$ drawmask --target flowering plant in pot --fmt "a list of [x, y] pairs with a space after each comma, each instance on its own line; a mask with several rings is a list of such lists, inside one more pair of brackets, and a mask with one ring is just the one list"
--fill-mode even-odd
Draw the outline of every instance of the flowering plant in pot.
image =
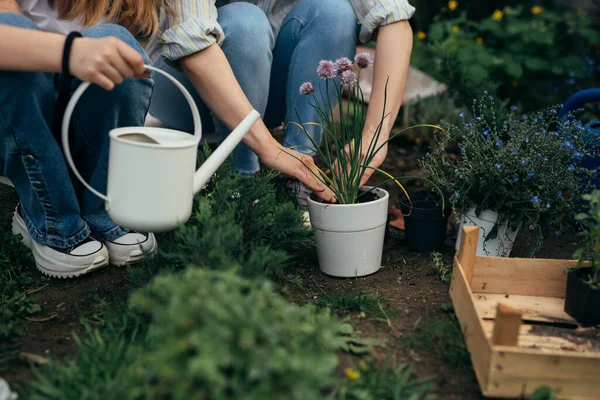
[[[565, 299], [565, 312], [574, 317], [580, 324], [585, 326], [600, 325], [600, 190], [595, 190], [590, 194], [583, 195], [583, 199], [590, 203], [587, 212], [577, 214], [576, 218], [582, 225], [584, 229], [580, 234], [584, 239], [584, 246], [575, 252], [574, 258], [578, 260], [577, 266], [568, 270], [567, 285]], [[588, 260], [590, 265], [583, 265]]]
[[[531, 256], [541, 247], [544, 235], [553, 227], [557, 227], [556, 234], [560, 235], [567, 225], [563, 223], [565, 217], [573, 214], [581, 193], [586, 191], [596, 171], [583, 168], [582, 161], [596, 152], [593, 144], [583, 138], [583, 125], [571, 116], [559, 120], [556, 108], [551, 108], [528, 115], [517, 115], [516, 107], [512, 107], [505, 118], [497, 118], [493, 97], [484, 92], [484, 97], [474, 101], [473, 112], [475, 118], [467, 120], [461, 112], [462, 122], [458, 124], [441, 123], [448, 134], [439, 135], [431, 151], [420, 161], [429, 178], [445, 192], [449, 194], [453, 206], [459, 210], [461, 225], [477, 225], [481, 227], [478, 254], [494, 256], [508, 256], [519, 229], [528, 229], [535, 232], [536, 237], [531, 250]], [[460, 242], [460, 231], [457, 246]]]
[[[319, 88], [325, 87], [317, 93], [311, 82], [304, 82], [299, 89], [302, 94], [312, 96], [312, 105], [319, 116], [321, 122], [307, 122], [299, 121], [298, 126], [308, 137], [317, 151], [317, 157], [323, 167], [310, 166], [316, 178], [333, 191], [337, 199], [337, 204], [324, 203], [312, 196], [307, 200], [311, 224], [315, 229], [317, 250], [320, 268], [326, 274], [339, 277], [351, 277], [368, 275], [380, 269], [388, 212], [389, 193], [379, 186], [393, 179], [406, 194], [398, 179], [369, 164], [391, 139], [411, 128], [392, 134], [385, 141], [381, 136], [385, 113], [385, 107], [375, 133], [369, 138], [362, 137], [367, 113], [362, 90], [359, 83], [360, 71], [371, 66], [372, 62], [369, 53], [358, 53], [353, 62], [345, 57], [336, 61], [322, 60], [318, 66]], [[363, 177], [370, 169], [386, 175], [388, 179], [375, 187], [362, 186]], [[323, 131], [322, 147], [316, 142], [306, 128], [307, 125], [319, 125]], [[336, 107], [330, 107], [330, 89], [335, 93]], [[342, 100], [344, 92], [349, 96], [346, 105]], [[387, 96], [387, 84], [383, 102]]]

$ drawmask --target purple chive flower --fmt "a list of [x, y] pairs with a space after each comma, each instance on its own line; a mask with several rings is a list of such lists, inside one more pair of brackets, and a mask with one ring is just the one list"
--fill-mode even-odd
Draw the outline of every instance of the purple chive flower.
[[304, 95], [308, 95], [315, 92], [315, 91], [311, 82], [305, 82], [301, 84], [299, 90], [300, 94]]
[[317, 70], [317, 73], [320, 79], [332, 79], [334, 78], [336, 74], [336, 70], [335, 66], [333, 62], [329, 60], [321, 60], [319, 63]]
[[337, 59], [334, 64], [337, 75], [341, 76], [343, 72], [348, 71], [352, 71], [353, 68], [352, 63], [347, 57], [343, 57], [338, 59]]
[[371, 66], [373, 62], [372, 58], [370, 54], [366, 52], [357, 53], [354, 59], [354, 63], [359, 67], [357, 68], [363, 69], [367, 68]]
[[356, 84], [357, 80], [356, 74], [351, 70], [345, 70], [347, 71], [342, 72], [340, 76], [340, 82], [342, 86], [351, 87], [352, 87]]
[[495, 163], [494, 166], [498, 169], [500, 169], [502, 165], [499, 163]]

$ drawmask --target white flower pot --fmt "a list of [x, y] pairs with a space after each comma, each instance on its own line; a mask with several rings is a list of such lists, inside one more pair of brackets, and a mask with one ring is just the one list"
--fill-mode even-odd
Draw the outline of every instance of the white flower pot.
[[514, 244], [518, 231], [510, 229], [507, 222], [498, 227], [498, 233], [496, 238], [485, 241], [486, 237], [492, 230], [498, 219], [498, 213], [491, 210], [483, 210], [477, 218], [475, 212], [475, 206], [466, 212], [461, 213], [460, 225], [455, 248], [459, 250], [463, 226], [476, 226], [480, 227], [479, 238], [477, 250], [477, 255], [500, 257], [508, 257]]
[[[319, 264], [321, 271], [328, 275], [338, 277], [358, 277], [371, 274], [380, 270], [388, 211], [389, 195], [387, 191], [378, 188], [373, 191], [380, 197], [372, 202], [356, 204], [328, 204], [320, 202], [309, 197], [308, 205], [311, 224], [315, 229], [317, 252]], [[371, 189], [367, 187], [363, 189]]]

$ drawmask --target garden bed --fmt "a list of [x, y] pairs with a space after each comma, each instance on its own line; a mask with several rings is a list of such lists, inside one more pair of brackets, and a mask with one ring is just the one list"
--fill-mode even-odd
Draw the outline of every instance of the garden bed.
[[450, 293], [456, 313], [461, 325], [481, 390], [486, 396], [511, 398], [529, 395], [540, 386], [546, 385], [555, 388], [559, 396], [574, 399], [595, 399], [600, 389], [597, 373], [600, 368], [600, 335], [597, 329], [580, 329], [574, 319], [564, 312], [564, 297], [566, 285], [565, 268], [574, 266], [576, 262], [572, 260], [540, 259], [513, 259], [476, 256], [478, 228], [468, 227], [463, 230], [464, 236], [460, 251], [455, 259]]

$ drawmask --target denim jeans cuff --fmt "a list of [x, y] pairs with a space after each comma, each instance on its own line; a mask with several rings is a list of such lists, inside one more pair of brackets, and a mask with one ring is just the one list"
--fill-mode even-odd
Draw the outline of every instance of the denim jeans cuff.
[[66, 238], [60, 236], [39, 231], [31, 222], [25, 213], [21, 210], [21, 216], [24, 221], [29, 234], [34, 241], [42, 245], [60, 248], [66, 248], [77, 245], [87, 238], [91, 232], [87, 224], [84, 224], [83, 228], [74, 234]]
[[130, 232], [128, 229], [118, 226], [116, 226], [105, 232], [94, 232], [94, 237], [101, 241], [106, 242], [111, 242]]

